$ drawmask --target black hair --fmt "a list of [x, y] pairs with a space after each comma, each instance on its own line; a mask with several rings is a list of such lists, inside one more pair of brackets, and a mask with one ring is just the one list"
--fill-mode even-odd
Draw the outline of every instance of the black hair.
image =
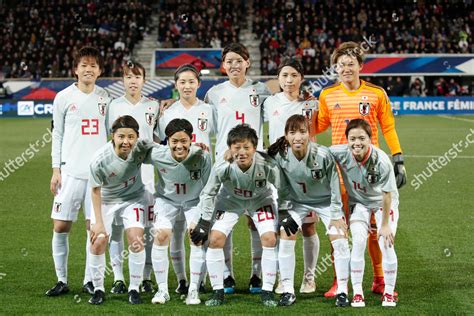
[[192, 139], [193, 127], [191, 123], [188, 120], [184, 119], [177, 118], [172, 120], [171, 120], [165, 129], [165, 136], [169, 138], [176, 133], [179, 132], [183, 131], [184, 132]]
[[129, 128], [133, 129], [139, 136], [139, 125], [137, 121], [131, 116], [127, 115], [123, 115], [125, 116], [121, 116], [114, 121], [112, 125], [111, 132], [111, 133], [115, 133], [118, 129], [123, 128]]
[[99, 66], [101, 73], [105, 72], [104, 71], [104, 61], [102, 56], [99, 51], [99, 50], [94, 47], [88, 46], [84, 46], [76, 53], [74, 57], [73, 64], [74, 69], [78, 69], [77, 68], [82, 58], [86, 58], [88, 57], [95, 58], [97, 63]]
[[188, 71], [192, 72], [195, 75], [198, 82], [201, 82], [200, 73], [194, 65], [190, 64], [186, 64], [182, 65], [176, 70], [174, 74], [174, 78], [175, 82], [177, 82], [181, 73]]
[[122, 66], [122, 74], [124, 78], [130, 71], [133, 75], [142, 75], [145, 80], [146, 74], [146, 72], [144, 67], [141, 63], [130, 60]]
[[303, 67], [302, 63], [295, 58], [293, 57], [289, 57], [291, 58], [287, 58], [283, 59], [278, 67], [277, 72], [277, 77], [278, 77], [280, 73], [285, 66], [288, 66], [293, 68], [300, 74], [302, 78], [304, 78], [304, 74]]
[[250, 57], [248, 49], [242, 44], [241, 43], [237, 43], [233, 42], [235, 43], [231, 43], [224, 47], [222, 54], [222, 63], [225, 59], [225, 57], [227, 53], [232, 52], [237, 54], [241, 56], [244, 60], [248, 61]]
[[372, 136], [372, 130], [369, 124], [366, 120], [362, 119], [358, 118], [360, 119], [354, 119], [349, 122], [346, 127], [345, 132], [346, 139], [347, 139], [349, 131], [352, 129], [357, 128], [362, 128], [368, 135], [370, 139]]
[[[295, 131], [300, 129], [304, 125], [309, 132], [309, 122], [307, 118], [302, 115], [296, 114], [291, 116], [290, 116], [286, 122], [285, 127], [285, 136], [291, 131]], [[268, 149], [268, 154], [273, 157], [279, 152], [282, 156], [285, 153], [289, 144], [284, 135], [275, 141]]]
[[227, 144], [229, 147], [237, 142], [248, 140], [257, 148], [258, 140], [257, 132], [247, 124], [239, 124], [230, 130], [228, 134], [227, 140]]

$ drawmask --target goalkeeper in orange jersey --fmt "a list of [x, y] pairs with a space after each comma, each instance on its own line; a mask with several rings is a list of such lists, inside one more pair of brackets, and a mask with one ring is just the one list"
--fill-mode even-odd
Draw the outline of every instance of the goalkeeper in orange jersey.
[[[332, 145], [348, 143], [345, 137], [345, 130], [348, 123], [351, 119], [361, 118], [368, 121], [373, 132], [372, 143], [378, 147], [378, 134], [377, 123], [379, 123], [385, 139], [391, 151], [395, 174], [398, 189], [406, 183], [406, 176], [403, 156], [397, 133], [395, 129], [395, 123], [389, 100], [383, 88], [360, 79], [359, 75], [363, 66], [364, 52], [360, 45], [354, 42], [344, 42], [332, 53], [331, 62], [337, 72], [339, 81], [333, 85], [323, 89], [319, 97], [319, 110], [317, 115], [313, 115], [313, 125], [315, 129], [313, 132], [318, 133], [325, 131], [328, 127], [332, 127]], [[372, 228], [368, 243], [373, 266], [374, 276], [372, 287], [372, 292], [383, 294], [385, 285], [382, 264], [382, 257], [377, 240], [376, 226], [374, 217], [372, 215], [371, 224]], [[347, 215], [348, 209], [348, 197], [341, 180], [341, 192], [343, 196], [344, 206]], [[336, 296], [336, 280], [331, 289], [325, 293], [326, 297]]]

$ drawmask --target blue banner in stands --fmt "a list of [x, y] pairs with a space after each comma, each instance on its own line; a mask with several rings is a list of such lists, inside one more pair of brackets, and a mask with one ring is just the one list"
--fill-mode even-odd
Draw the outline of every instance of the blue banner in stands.
[[447, 114], [451, 115], [464, 114], [474, 114], [474, 97], [469, 97], [390, 97], [393, 113], [396, 115], [440, 115]]
[[174, 70], [184, 64], [193, 64], [198, 70], [207, 69], [219, 69], [221, 65], [221, 49], [160, 49], [155, 51], [155, 64], [157, 75], [160, 70]]

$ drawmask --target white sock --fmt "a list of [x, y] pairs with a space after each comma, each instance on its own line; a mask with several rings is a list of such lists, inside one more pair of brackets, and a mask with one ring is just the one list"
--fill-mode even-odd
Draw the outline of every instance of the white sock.
[[315, 271], [316, 265], [319, 255], [320, 242], [318, 234], [314, 234], [313, 236], [307, 237], [303, 237], [303, 244], [304, 266], [304, 277], [308, 279], [314, 279], [315, 275]]
[[272, 291], [276, 280], [277, 268], [277, 263], [278, 259], [277, 258], [276, 247], [263, 247], [262, 256], [262, 290], [268, 291]]
[[225, 259], [224, 274], [224, 279], [225, 279], [229, 276], [233, 276], [233, 247], [233, 232], [231, 232], [228, 236], [225, 243], [223, 250]]
[[393, 245], [385, 249], [383, 240], [382, 236], [379, 240], [379, 246], [381, 250], [382, 254], [382, 266], [384, 274], [385, 288], [384, 292], [388, 294], [393, 295], [394, 290], [396, 282], [397, 275], [398, 263], [397, 256]]
[[144, 231], [145, 247], [145, 252], [146, 256], [144, 269], [143, 272], [143, 280], [151, 280], [151, 276], [153, 269], [151, 254], [152, 253], [153, 243], [154, 238], [153, 237], [152, 230], [151, 232], [152, 227], [146, 227]]
[[203, 270], [203, 266], [205, 266], [206, 258], [206, 254], [202, 246], [196, 246], [191, 244], [190, 247], [191, 251], [190, 256], [190, 288], [199, 288], [200, 283], [202, 276]]
[[169, 268], [168, 251], [168, 246], [159, 246], [154, 243], [152, 251], [152, 262], [156, 280], [158, 284], [159, 289], [163, 289], [168, 291], [168, 272]]
[[54, 264], [58, 281], [65, 283], [67, 283], [67, 268], [69, 247], [68, 238], [68, 233], [58, 233], [53, 231], [52, 246], [52, 252]]
[[348, 240], [344, 238], [345, 239], [338, 239], [331, 242], [334, 249], [334, 263], [335, 269], [338, 285], [337, 294], [342, 293], [348, 293], [349, 268], [350, 258], [350, 252], [349, 247]]
[[185, 258], [186, 255], [184, 243], [184, 238], [186, 231], [186, 221], [184, 220], [182, 221], [176, 221], [174, 226], [170, 243], [170, 255], [172, 263], [178, 282], [181, 280], [187, 280], [185, 264], [186, 263]]
[[109, 244], [109, 254], [110, 260], [114, 275], [114, 281], [120, 280], [124, 282], [123, 265], [123, 259], [124, 243], [123, 239], [124, 227], [121, 225], [112, 225], [112, 231]]
[[367, 243], [367, 235], [368, 237], [367, 227], [363, 224], [355, 222], [356, 223], [351, 223], [350, 227], [352, 235], [352, 247], [350, 263], [350, 274], [353, 291], [355, 296], [357, 294], [363, 295], [363, 289], [362, 285], [365, 267], [365, 251]]
[[83, 284], [85, 284], [93, 280], [92, 279], [90, 272], [90, 266], [89, 268], [90, 262], [90, 238], [90, 231], [88, 230], [86, 230], [86, 237], [87, 235], [86, 242], [86, 257], [85, 268]]
[[293, 293], [294, 295], [294, 282], [295, 260], [295, 250], [296, 240], [288, 240], [280, 239], [279, 245], [278, 258], [279, 267], [280, 275], [280, 281], [284, 288], [284, 292]]
[[251, 241], [251, 247], [252, 265], [252, 269], [251, 276], [255, 275], [259, 277], [261, 276], [261, 268], [262, 250], [262, 246], [260, 236], [257, 230], [255, 230], [249, 229], [250, 233]]
[[213, 290], [223, 289], [224, 271], [225, 262], [224, 253], [222, 248], [208, 248], [206, 254], [206, 259], [207, 269], [209, 273], [209, 276]]
[[90, 254], [90, 270], [95, 291], [100, 290], [101, 290], [105, 292], [104, 285], [104, 277], [106, 260], [105, 259], [105, 254], [95, 255], [91, 253]]
[[142, 281], [143, 277], [143, 272], [145, 264], [146, 257], [145, 250], [141, 250], [143, 251], [135, 253], [130, 251], [129, 256], [129, 266], [130, 282], [129, 286], [128, 291], [134, 290], [139, 291], [139, 287]]

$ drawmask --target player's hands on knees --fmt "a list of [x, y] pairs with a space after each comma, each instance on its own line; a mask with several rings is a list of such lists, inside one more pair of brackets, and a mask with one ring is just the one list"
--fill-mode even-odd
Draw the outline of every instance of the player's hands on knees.
[[210, 229], [210, 221], [204, 220], [201, 218], [190, 234], [191, 241], [196, 245], [204, 244], [207, 241]]
[[384, 248], [391, 247], [394, 245], [394, 236], [390, 227], [388, 224], [384, 224], [386, 225], [382, 225], [378, 234], [378, 238], [383, 237], [384, 243]]
[[285, 231], [288, 237], [289, 237], [296, 234], [298, 232], [299, 226], [290, 214], [286, 214], [280, 219], [279, 226], [284, 228]]
[[97, 240], [100, 238], [106, 238], [107, 236], [107, 234], [104, 225], [101, 223], [97, 223], [92, 226], [90, 233], [91, 244], [94, 244], [96, 240]]
[[54, 168], [50, 184], [50, 190], [53, 195], [56, 195], [58, 190], [61, 188], [61, 173], [59, 168]]
[[340, 235], [344, 235], [347, 238], [348, 233], [347, 235], [348, 228], [345, 220], [343, 219], [345, 218], [340, 218], [342, 219], [334, 220], [334, 219], [330, 221], [328, 228], [328, 231], [331, 227], [335, 227], [337, 231]]
[[393, 155], [392, 159], [394, 164], [394, 170], [397, 186], [397, 188], [400, 188], [406, 184], [406, 170], [404, 164], [404, 160], [403, 155], [401, 153]]

